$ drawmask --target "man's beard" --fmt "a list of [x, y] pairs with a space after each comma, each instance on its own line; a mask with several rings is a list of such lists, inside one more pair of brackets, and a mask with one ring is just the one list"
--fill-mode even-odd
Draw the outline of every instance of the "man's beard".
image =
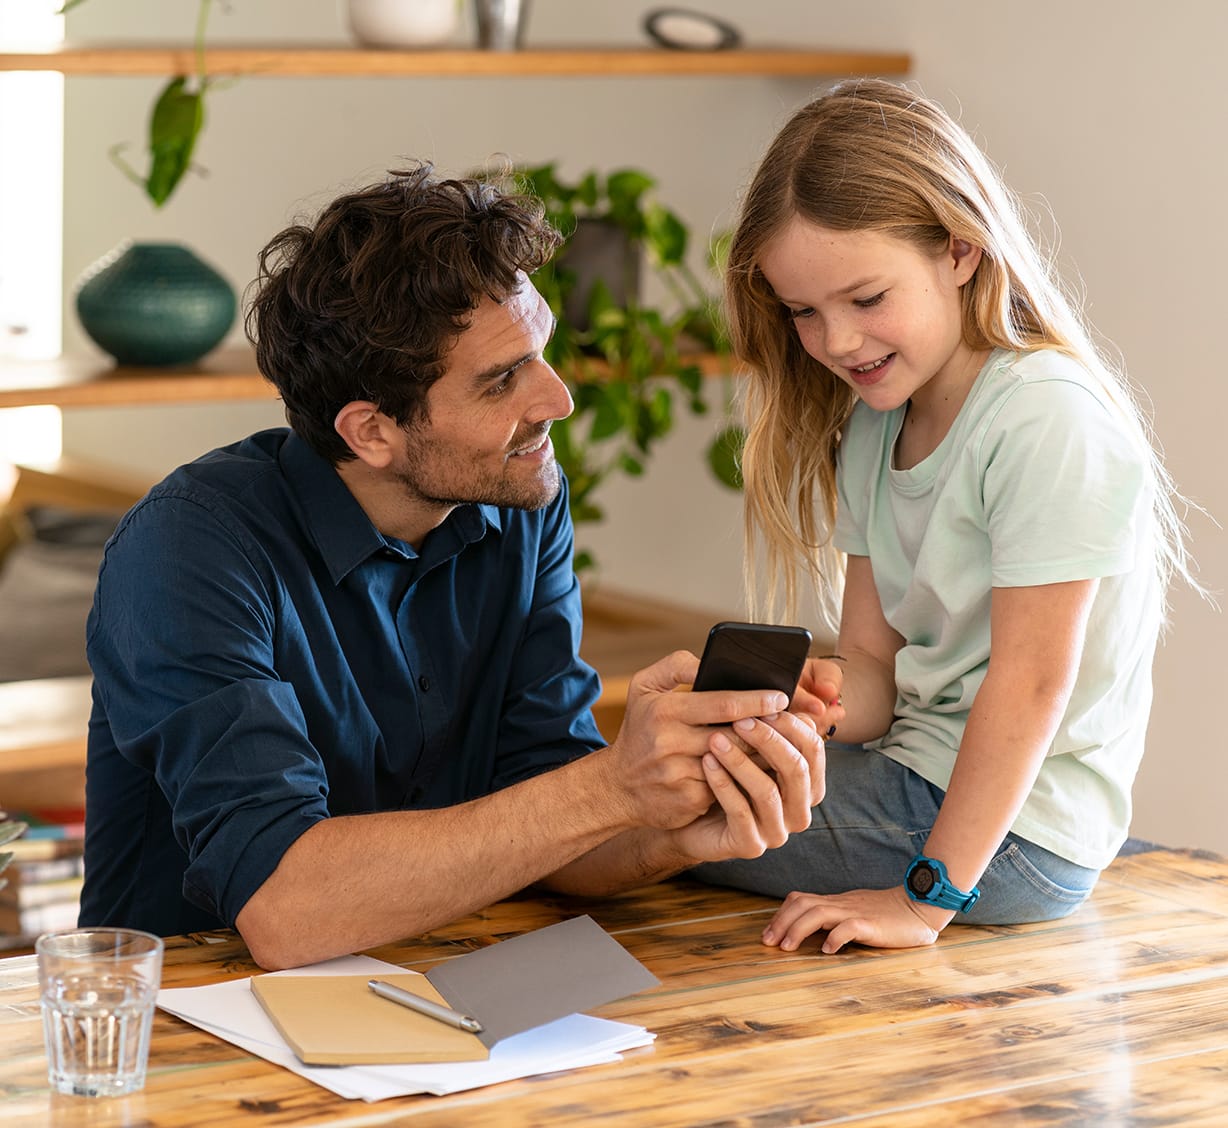
[[[483, 474], [470, 463], [452, 453], [442, 458], [429, 442], [424, 448], [419, 437], [410, 431], [404, 467], [394, 475], [405, 490], [415, 498], [433, 505], [452, 508], [468, 504], [484, 504], [496, 507], [535, 511], [548, 507], [558, 496], [561, 486], [558, 463], [553, 456], [535, 477], [528, 479]], [[507, 448], [509, 452], [527, 447], [547, 436], [549, 425], [535, 427], [515, 436]], [[515, 455], [509, 455], [505, 466], [514, 465]]]

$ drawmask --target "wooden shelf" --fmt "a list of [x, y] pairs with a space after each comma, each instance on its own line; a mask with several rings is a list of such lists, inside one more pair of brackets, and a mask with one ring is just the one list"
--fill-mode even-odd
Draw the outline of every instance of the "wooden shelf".
[[[468, 49], [372, 50], [349, 46], [209, 45], [204, 58], [208, 74], [265, 77], [538, 77], [731, 76], [834, 77], [858, 74], [899, 75], [909, 72], [911, 59], [906, 53], [757, 47], [715, 52], [683, 51], [633, 47], [611, 48], [543, 48], [506, 52]], [[196, 55], [190, 46], [148, 45], [66, 45], [56, 48], [0, 52], [0, 71], [53, 71], [72, 76], [154, 76], [195, 72]]]
[[243, 348], [216, 350], [197, 364], [177, 369], [124, 367], [102, 358], [65, 357], [44, 361], [0, 361], [0, 408], [37, 405], [66, 407], [193, 403], [209, 401], [276, 399], [276, 390], [258, 373], [251, 351]]
[[[214, 351], [197, 364], [173, 369], [116, 366], [105, 358], [65, 357], [43, 361], [0, 360], [0, 409], [24, 406], [51, 405], [63, 408], [162, 404], [167, 405], [220, 401], [277, 399], [276, 389], [259, 374], [251, 349], [233, 348]], [[728, 356], [704, 353], [693, 357], [706, 376], [729, 373], [732, 362]]]

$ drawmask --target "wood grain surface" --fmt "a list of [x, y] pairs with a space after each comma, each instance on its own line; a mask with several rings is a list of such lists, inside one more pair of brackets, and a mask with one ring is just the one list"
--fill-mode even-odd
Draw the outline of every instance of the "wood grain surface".
[[[409, 1097], [369, 1104], [347, 1101], [160, 1012], [155, 1023], [147, 1087], [133, 1096], [100, 1102], [48, 1093], [32, 956], [0, 960], [0, 1122], [7, 1126], [80, 1125], [178, 1126], [323, 1124], [487, 1128], [523, 1125], [747, 1126], [852, 1124], [877, 1128], [949, 1126], [1225, 1125], [1228, 1116], [1228, 860], [1167, 849], [1120, 859], [1106, 872], [1091, 902], [1067, 920], [1014, 927], [951, 926], [933, 947], [896, 951], [855, 948], [826, 957], [813, 939], [793, 954], [766, 949], [757, 938], [777, 902], [680, 880], [599, 901], [525, 895], [420, 938], [377, 949], [370, 954], [416, 969], [587, 911], [662, 980], [659, 988], [599, 1009], [602, 1016], [645, 1025], [657, 1035], [655, 1046], [629, 1052], [622, 1062], [513, 1082], [448, 1097]], [[256, 970], [233, 933], [177, 937], [168, 942], [164, 985], [181, 986], [249, 975]]]

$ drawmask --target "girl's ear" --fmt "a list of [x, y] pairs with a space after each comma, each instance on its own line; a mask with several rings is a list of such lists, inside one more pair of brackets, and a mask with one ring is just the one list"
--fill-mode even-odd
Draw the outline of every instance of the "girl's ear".
[[953, 271], [954, 280], [957, 286], [961, 286], [968, 282], [974, 274], [981, 260], [983, 252], [981, 248], [973, 245], [966, 241], [952, 236], [950, 242], [949, 253]]
[[393, 459], [397, 450], [396, 436], [403, 434], [394, 420], [380, 412], [374, 403], [366, 401], [351, 401], [338, 412], [333, 427], [358, 459], [374, 469], [384, 469]]

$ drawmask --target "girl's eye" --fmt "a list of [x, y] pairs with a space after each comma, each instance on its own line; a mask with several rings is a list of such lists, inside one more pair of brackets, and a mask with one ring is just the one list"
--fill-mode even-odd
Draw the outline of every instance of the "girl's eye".
[[862, 299], [858, 299], [854, 301], [854, 305], [863, 309], [871, 308], [879, 304], [885, 298], [886, 290], [871, 297]]
[[799, 309], [790, 309], [786, 312], [791, 319], [798, 320], [810, 317], [815, 313], [813, 307], [806, 307]]

